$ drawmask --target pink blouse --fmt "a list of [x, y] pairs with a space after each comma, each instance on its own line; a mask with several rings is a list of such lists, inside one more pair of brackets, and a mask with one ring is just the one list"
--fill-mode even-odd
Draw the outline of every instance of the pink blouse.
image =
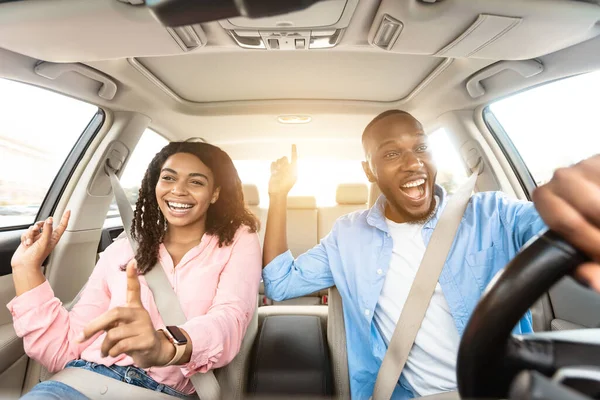
[[[229, 363], [237, 354], [247, 327], [257, 306], [257, 297], [261, 275], [261, 249], [257, 233], [250, 233], [247, 227], [242, 227], [237, 231], [232, 245], [219, 248], [217, 236], [204, 235], [199, 245], [188, 251], [176, 268], [164, 245], [160, 245], [159, 255], [160, 261], [179, 299], [188, 321], [181, 326], [190, 336], [193, 346], [190, 362], [186, 366], [152, 367], [145, 370], [154, 380], [187, 394], [193, 393], [194, 389], [189, 377], [195, 372], [205, 372], [212, 368], [219, 368]], [[60, 371], [71, 360], [80, 358], [108, 366], [115, 364], [122, 366], [133, 365], [132, 357], [121, 355], [116, 358], [101, 356], [101, 346], [106, 333], [100, 333], [86, 342], [79, 344], [74, 340], [89, 322], [111, 308], [124, 306], [126, 302], [126, 274], [119, 269], [134, 257], [131, 247], [126, 239], [121, 239], [110, 245], [101, 256], [89, 279], [80, 299], [70, 312], [64, 308], [47, 281], [43, 284], [13, 299], [7, 306], [13, 316], [14, 327], [18, 336], [22, 337], [27, 355], [43, 364], [50, 372]], [[165, 327], [144, 277], [140, 276], [142, 303], [149, 313], [156, 330]]]

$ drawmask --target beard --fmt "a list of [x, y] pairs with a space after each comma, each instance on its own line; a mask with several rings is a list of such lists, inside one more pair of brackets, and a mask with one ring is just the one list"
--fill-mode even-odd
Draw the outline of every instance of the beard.
[[407, 223], [417, 225], [422, 225], [426, 223], [430, 220], [432, 219], [436, 212], [437, 208], [437, 202], [435, 198], [435, 196], [432, 200], [430, 208], [427, 212], [419, 216], [415, 216], [414, 220], [407, 221]]
[[[422, 225], [426, 223], [433, 218], [436, 212], [437, 208], [438, 201], [437, 196], [433, 196], [431, 202], [429, 209], [425, 212], [421, 214], [417, 215], [407, 215], [405, 223], [416, 225]], [[393, 206], [396, 210], [402, 210], [402, 207], [392, 201], [394, 203]], [[390, 205], [390, 197], [386, 196], [388, 203], [388, 208]]]

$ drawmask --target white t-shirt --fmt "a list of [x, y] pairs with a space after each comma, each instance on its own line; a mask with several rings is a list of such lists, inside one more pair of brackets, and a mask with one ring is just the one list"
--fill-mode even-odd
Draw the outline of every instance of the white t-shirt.
[[[446, 300], [438, 283], [420, 329], [418, 333], [403, 372], [405, 378], [419, 397], [437, 393], [456, 390], [456, 361], [460, 339]], [[376, 325], [388, 346], [425, 251], [425, 247], [422, 237], [423, 225], [406, 223], [400, 224], [387, 220], [389, 231], [394, 243], [390, 266], [375, 310], [374, 317]]]

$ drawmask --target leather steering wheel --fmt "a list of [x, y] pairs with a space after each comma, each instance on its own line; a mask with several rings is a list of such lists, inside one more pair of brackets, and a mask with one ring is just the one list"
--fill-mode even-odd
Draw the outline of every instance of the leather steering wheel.
[[587, 257], [578, 251], [552, 231], [547, 231], [536, 239], [529, 242], [495, 279], [486, 291], [474, 311], [461, 340], [457, 362], [457, 382], [461, 398], [506, 398], [512, 381], [517, 373], [507, 366], [506, 357], [507, 345], [511, 339], [511, 331], [531, 306], [560, 279], [574, 271], [577, 266], [586, 261]]

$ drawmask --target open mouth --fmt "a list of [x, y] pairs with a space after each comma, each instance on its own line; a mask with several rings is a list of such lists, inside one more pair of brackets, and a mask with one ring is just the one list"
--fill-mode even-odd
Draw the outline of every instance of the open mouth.
[[413, 200], [421, 200], [426, 194], [426, 188], [425, 184], [427, 179], [420, 178], [408, 182], [400, 186], [400, 190], [408, 197]]
[[190, 209], [194, 207], [194, 205], [192, 204], [179, 202], [165, 201], [167, 205], [167, 206], [172, 213], [176, 215], [182, 215], [187, 213]]

